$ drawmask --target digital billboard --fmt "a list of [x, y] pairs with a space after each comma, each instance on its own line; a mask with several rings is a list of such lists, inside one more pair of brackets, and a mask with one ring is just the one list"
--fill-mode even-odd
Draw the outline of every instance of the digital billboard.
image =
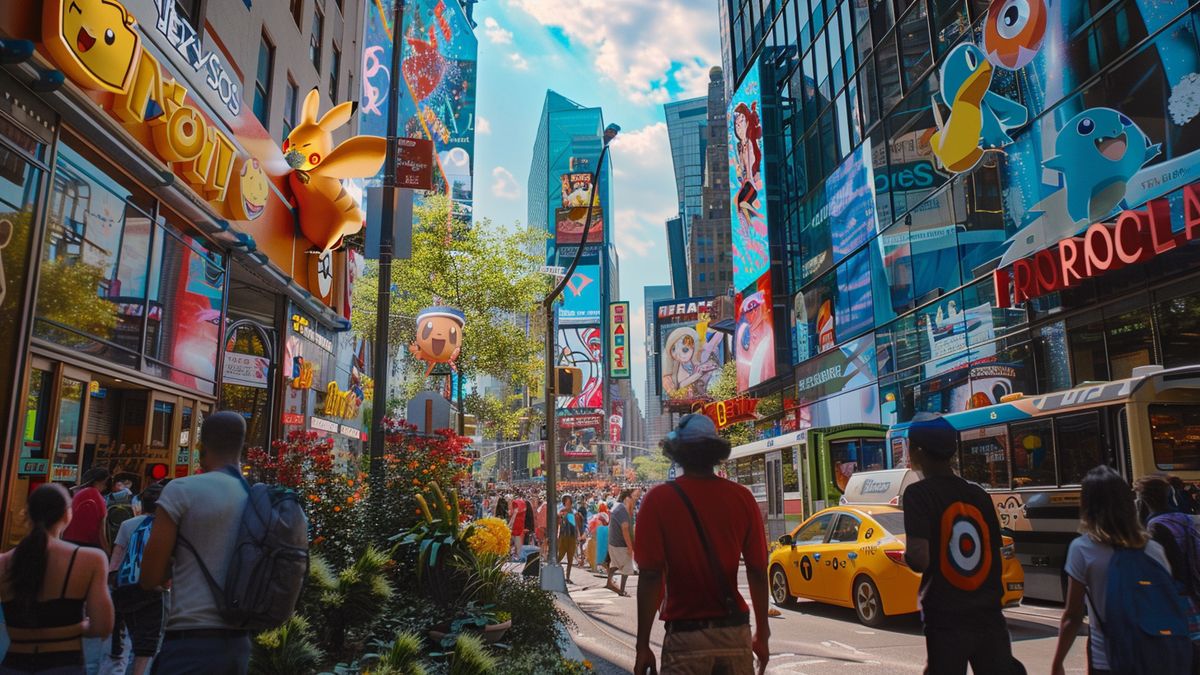
[[712, 400], [711, 392], [725, 359], [724, 340], [722, 334], [711, 328], [711, 302], [704, 298], [685, 298], [655, 302], [654, 307], [657, 354], [658, 391], [667, 409], [690, 412], [694, 403]]
[[595, 462], [600, 454], [598, 442], [603, 440], [604, 419], [602, 413], [560, 415], [556, 418], [558, 427], [557, 445], [560, 457], [574, 461]]
[[609, 359], [609, 378], [614, 379], [631, 379], [631, 338], [629, 330], [630, 312], [630, 303], [625, 301], [609, 303]]
[[585, 409], [601, 409], [603, 404], [603, 391], [602, 338], [599, 326], [581, 326], [579, 327], [560, 327], [557, 331], [555, 366], [580, 368], [582, 372], [582, 384], [581, 393], [575, 397], [563, 396], [557, 398], [557, 408], [574, 410]]
[[[470, 221], [473, 195], [472, 183], [475, 131], [476, 83], [478, 41], [460, 3], [450, 0], [407, 0], [404, 7], [403, 46], [403, 86], [399, 102], [399, 136], [432, 140], [436, 151], [435, 190], [450, 196], [457, 217]], [[395, 0], [376, 0], [366, 3], [363, 45], [362, 91], [359, 109], [359, 134], [386, 136], [391, 86], [391, 23]]]
[[830, 176], [826, 185], [829, 214], [827, 222], [832, 234], [833, 259], [835, 263], [845, 258], [865, 243], [876, 230], [876, 217], [871, 142], [867, 139], [853, 152], [844, 161]]
[[745, 288], [755, 283], [770, 267], [767, 203], [768, 192], [765, 180], [765, 157], [763, 151], [762, 97], [758, 66], [750, 68], [742, 84], [731, 98], [728, 117], [729, 159], [731, 206], [732, 252], [735, 288]]
[[[582, 244], [585, 223], [588, 219], [588, 207], [582, 207], [567, 207], [556, 209], [555, 214], [556, 242], [558, 246]], [[594, 244], [602, 244], [604, 237], [603, 208], [598, 207], [592, 207], [590, 218], [590, 227], [587, 238], [589, 248]]]
[[592, 174], [588, 172], [569, 172], [561, 175], [562, 207], [586, 207], [588, 202], [588, 195], [592, 194], [592, 201], [594, 206], [599, 206], [599, 191], [592, 192]]
[[562, 296], [563, 301], [558, 310], [558, 319], [561, 324], [579, 323], [598, 324], [601, 319], [601, 297], [600, 266], [593, 264], [578, 265], [564, 288]]
[[774, 326], [770, 275], [768, 271], [736, 297], [736, 319], [733, 346], [736, 363], [738, 391], [742, 392], [774, 377], [776, 373]]

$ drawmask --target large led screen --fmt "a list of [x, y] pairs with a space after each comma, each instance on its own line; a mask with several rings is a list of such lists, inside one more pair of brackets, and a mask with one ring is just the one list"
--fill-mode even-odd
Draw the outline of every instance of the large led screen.
[[731, 204], [732, 250], [735, 288], [745, 288], [755, 283], [770, 268], [767, 203], [767, 187], [765, 181], [765, 157], [763, 149], [762, 96], [758, 67], [752, 67], [731, 100], [728, 117]]
[[768, 271], [735, 298], [736, 316], [733, 350], [736, 362], [738, 392], [744, 391], [774, 377], [776, 373], [774, 322], [770, 276]]
[[[460, 3], [450, 0], [407, 0], [404, 7], [403, 64], [404, 85], [399, 102], [399, 131], [402, 136], [433, 140], [436, 151], [435, 189], [452, 198], [456, 216], [468, 221], [471, 215], [473, 189], [472, 185], [475, 127], [477, 51], [478, 41]], [[365, 27], [362, 54], [362, 91], [359, 109], [359, 133], [386, 137], [391, 81], [391, 22], [395, 0], [375, 0], [366, 4]]]
[[833, 259], [835, 263], [845, 258], [865, 243], [876, 228], [876, 220], [871, 145], [869, 138], [846, 158], [843, 162], [830, 176], [826, 185], [829, 212], [828, 223], [832, 236]]
[[557, 408], [574, 410], [585, 409], [601, 409], [603, 404], [603, 378], [602, 351], [603, 345], [600, 328], [596, 326], [583, 326], [579, 327], [560, 327], [557, 332], [556, 355], [555, 366], [579, 368], [582, 372], [582, 387], [579, 396], [557, 396]]
[[601, 289], [599, 265], [578, 265], [564, 288], [562, 296], [563, 300], [558, 312], [559, 322], [563, 324], [574, 323], [598, 324], [601, 319]]
[[709, 300], [700, 298], [686, 298], [656, 302], [654, 306], [659, 380], [657, 390], [668, 409], [691, 411], [691, 403], [712, 400], [711, 393], [725, 359], [723, 335], [710, 327], [711, 305]]
[[586, 224], [590, 222], [587, 235], [588, 248], [595, 244], [602, 244], [604, 237], [604, 216], [602, 208], [595, 206], [591, 209], [589, 221], [589, 208], [585, 207], [567, 207], [556, 209], [555, 236], [556, 244], [560, 247], [567, 245], [577, 245], [583, 242], [583, 234]]

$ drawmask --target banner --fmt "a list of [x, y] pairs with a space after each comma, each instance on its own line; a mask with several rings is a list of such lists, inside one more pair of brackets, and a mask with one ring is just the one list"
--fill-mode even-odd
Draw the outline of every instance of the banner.
[[601, 315], [601, 299], [600, 266], [595, 264], [587, 265], [582, 264], [577, 267], [563, 290], [562, 303], [558, 310], [558, 319], [561, 324], [600, 324]]
[[555, 361], [555, 366], [580, 368], [582, 372], [582, 387], [580, 395], [572, 397], [562, 396], [557, 399], [557, 409], [601, 409], [603, 401], [603, 393], [602, 389], [603, 373], [601, 354], [602, 347], [601, 332], [599, 326], [583, 326], [581, 327], [560, 327], [557, 332], [557, 355]]
[[769, 271], [736, 297], [737, 316], [734, 337], [734, 351], [737, 368], [738, 391], [743, 392], [776, 376], [773, 300], [771, 290], [771, 280]]
[[765, 155], [763, 151], [762, 94], [757, 62], [749, 70], [742, 84], [732, 97], [728, 117], [730, 195], [732, 211], [732, 250], [735, 288], [746, 288], [770, 269], [769, 242], [768, 238], [769, 226], [767, 210], [768, 187], [765, 181]]
[[630, 366], [630, 351], [629, 318], [630, 304], [626, 301], [609, 303], [609, 348], [608, 352], [609, 374], [610, 379], [630, 379], [631, 375]]
[[658, 392], [667, 408], [689, 413], [695, 403], [712, 400], [711, 390], [725, 361], [724, 336], [711, 328], [711, 302], [703, 297], [661, 301], [654, 304], [656, 320], [655, 329], [657, 352]]

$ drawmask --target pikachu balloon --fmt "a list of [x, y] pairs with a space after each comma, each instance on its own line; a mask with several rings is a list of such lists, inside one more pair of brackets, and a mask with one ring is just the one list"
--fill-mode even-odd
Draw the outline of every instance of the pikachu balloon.
[[357, 201], [344, 190], [341, 181], [348, 178], [364, 178], [376, 175], [385, 160], [386, 139], [374, 136], [353, 136], [334, 147], [332, 132], [349, 121], [357, 108], [357, 103], [345, 102], [335, 106], [318, 120], [320, 95], [315, 87], [305, 98], [300, 121], [281, 146], [291, 170], [289, 181], [298, 206], [301, 233], [321, 252], [339, 246], [343, 237], [359, 232], [363, 225], [364, 215]]

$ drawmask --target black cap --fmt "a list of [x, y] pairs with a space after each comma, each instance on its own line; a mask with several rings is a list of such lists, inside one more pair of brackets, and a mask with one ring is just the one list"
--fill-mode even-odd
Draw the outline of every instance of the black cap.
[[921, 413], [915, 416], [908, 429], [908, 439], [911, 448], [919, 448], [928, 456], [944, 460], [952, 457], [957, 449], [957, 431], [941, 414]]

